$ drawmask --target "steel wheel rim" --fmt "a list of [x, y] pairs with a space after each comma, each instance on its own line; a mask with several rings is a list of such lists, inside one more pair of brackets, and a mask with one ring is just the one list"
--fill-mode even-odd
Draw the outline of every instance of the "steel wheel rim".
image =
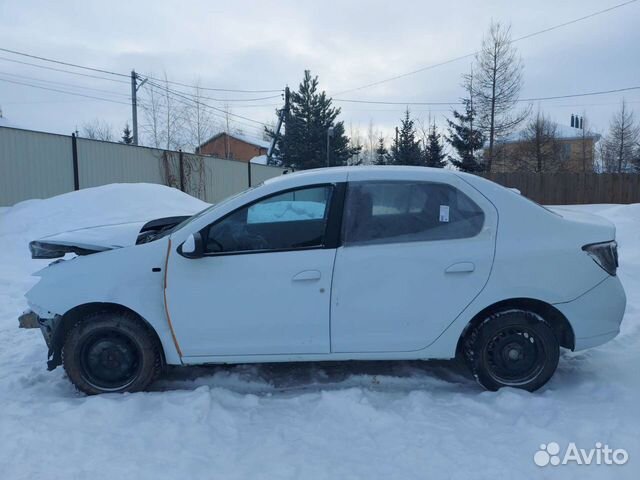
[[131, 385], [136, 379], [141, 371], [142, 363], [141, 349], [135, 340], [117, 329], [103, 329], [93, 333], [83, 343], [80, 353], [80, 363], [83, 379], [93, 387], [103, 391], [118, 391]]
[[487, 343], [484, 354], [488, 372], [492, 379], [507, 386], [519, 386], [530, 382], [540, 375], [546, 363], [546, 355], [544, 345], [539, 335], [527, 327], [513, 326], [507, 326], [495, 333]]

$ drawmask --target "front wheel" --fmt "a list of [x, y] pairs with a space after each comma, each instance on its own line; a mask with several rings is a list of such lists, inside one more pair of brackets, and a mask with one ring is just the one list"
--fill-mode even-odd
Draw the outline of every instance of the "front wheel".
[[62, 351], [64, 368], [71, 382], [81, 391], [90, 395], [111, 392], [115, 393], [140, 391], [144, 389], [159, 375], [162, 365], [162, 358], [158, 343], [145, 326], [132, 314], [124, 312], [112, 312], [104, 311], [91, 314], [77, 323], [66, 336]]
[[549, 323], [536, 313], [522, 310], [510, 310], [493, 314], [469, 332], [464, 343], [465, 358], [474, 376], [480, 384], [489, 390], [494, 391], [507, 386], [533, 391], [544, 385], [551, 377], [557, 368], [559, 357], [559, 343]]

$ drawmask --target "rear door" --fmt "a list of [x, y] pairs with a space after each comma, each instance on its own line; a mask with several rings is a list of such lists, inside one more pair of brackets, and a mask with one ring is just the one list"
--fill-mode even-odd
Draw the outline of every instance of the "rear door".
[[343, 246], [337, 250], [332, 292], [331, 329], [332, 352], [405, 352], [423, 349], [434, 341], [481, 291], [488, 280], [493, 262], [497, 223], [497, 212], [491, 203], [468, 184], [454, 176], [446, 176], [451, 180], [434, 182], [405, 179], [357, 181], [357, 175], [351, 175], [346, 198], [343, 229]]

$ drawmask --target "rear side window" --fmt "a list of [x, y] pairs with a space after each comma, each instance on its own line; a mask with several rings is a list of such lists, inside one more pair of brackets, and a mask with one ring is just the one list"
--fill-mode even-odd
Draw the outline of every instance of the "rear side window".
[[343, 237], [345, 245], [408, 242], [442, 240], [473, 237], [479, 233], [484, 223], [484, 214], [481, 208], [468, 197], [451, 185], [427, 182], [382, 181], [378, 182], [357, 182], [349, 184], [345, 207], [345, 220], [343, 226]]

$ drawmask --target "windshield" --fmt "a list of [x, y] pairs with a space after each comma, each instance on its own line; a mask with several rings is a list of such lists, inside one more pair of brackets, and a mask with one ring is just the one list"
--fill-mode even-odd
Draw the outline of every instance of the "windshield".
[[186, 226], [192, 222], [197, 220], [208, 213], [216, 208], [220, 207], [240, 196], [256, 188], [260, 187], [264, 183], [260, 183], [259, 185], [254, 186], [230, 196], [217, 203], [213, 204], [199, 212], [188, 218], [179, 223], [166, 232], [163, 236], [165, 235], [169, 235], [177, 231]]

